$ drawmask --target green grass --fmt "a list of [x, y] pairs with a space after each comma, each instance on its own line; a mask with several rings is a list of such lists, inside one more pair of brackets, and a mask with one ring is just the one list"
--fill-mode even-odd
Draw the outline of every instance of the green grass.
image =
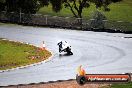
[[[124, 1], [124, 2], [117, 3], [112, 4], [109, 6], [111, 10], [110, 12], [105, 12], [105, 14], [109, 20], [116, 20], [121, 21], [132, 22], [132, 0], [127, 0], [125, 1], [129, 1], [129, 3]], [[131, 1], [131, 5], [130, 3]]]
[[[102, 11], [106, 16], [108, 20], [119, 21], [121, 21], [132, 22], [132, 0], [124, 0], [121, 2], [117, 3], [113, 3], [109, 6], [111, 10], [112, 11], [106, 12]], [[52, 11], [52, 7], [50, 4], [48, 7], [44, 7], [40, 8], [40, 11], [39, 9], [38, 13], [46, 15], [57, 16], [63, 16], [68, 17], [66, 16], [71, 17], [73, 16], [73, 15], [69, 9], [63, 8], [60, 12], [56, 13]], [[83, 10], [83, 17], [86, 19], [90, 19], [92, 16], [92, 14], [96, 9], [94, 5], [91, 5], [90, 7]]]
[[[25, 65], [33, 63], [39, 62], [46, 59], [50, 56], [51, 56], [51, 53], [46, 50], [38, 50], [40, 49], [36, 47], [31, 45], [24, 44], [17, 42], [12, 42], [5, 40], [0, 39], [0, 70], [10, 69], [11, 68]], [[35, 59], [32, 58], [34, 57]]]
[[114, 84], [101, 86], [98, 88], [132, 88], [132, 82], [128, 82], [130, 83], [120, 83], [116, 84], [118, 83]]
[[15, 26], [17, 24], [6, 23], [7, 24], [3, 23], [0, 22], [0, 26], [3, 25], [8, 26], [6, 25], [11, 26]]
[[44, 7], [40, 8], [41, 9], [37, 12], [44, 15], [58, 16], [71, 17], [73, 16], [70, 10], [65, 8], [63, 8], [60, 12], [56, 12], [58, 13], [52, 11], [52, 6], [50, 4], [48, 7]]
[[132, 88], [132, 82], [128, 83], [122, 84], [112, 84], [110, 88]]

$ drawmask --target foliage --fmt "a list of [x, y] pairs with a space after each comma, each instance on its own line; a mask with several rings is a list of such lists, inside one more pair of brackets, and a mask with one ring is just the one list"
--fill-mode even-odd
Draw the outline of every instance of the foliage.
[[4, 10], [5, 0], [0, 0], [0, 11], [3, 10]]
[[11, 12], [15, 12], [13, 11], [18, 12], [20, 12], [20, 9], [22, 13], [36, 13], [36, 11], [38, 11], [40, 3], [39, 4], [38, 0], [6, 0], [6, 11]]
[[[132, 16], [131, 18], [132, 14], [132, 0], [123, 0], [123, 1], [116, 3], [111, 4], [109, 5], [110, 11], [103, 11], [103, 8], [98, 9], [106, 16], [108, 20], [115, 21], [119, 21], [132, 22]], [[40, 8], [38, 12], [37, 13], [45, 15], [58, 16], [69, 17], [73, 17], [73, 15], [71, 11], [69, 10], [71, 9], [65, 8], [61, 8], [63, 9], [59, 11], [61, 12], [57, 12], [57, 13], [53, 11], [52, 12], [52, 7], [50, 3], [47, 7], [44, 7]], [[82, 13], [82, 17], [85, 19], [90, 19], [94, 16], [91, 15], [93, 15], [92, 13], [97, 10], [94, 4], [91, 3], [89, 8], [84, 8]]]
[[63, 4], [65, 6], [63, 7], [70, 9], [73, 14], [76, 18], [82, 18], [82, 12], [84, 8], [88, 8], [90, 5], [90, 3], [94, 3], [96, 7], [96, 8], [100, 8], [103, 7], [105, 11], [110, 11], [110, 8], [109, 10], [108, 5], [112, 3], [112, 2], [116, 3], [114, 2], [118, 2], [122, 0], [50, 0], [50, 2], [52, 5], [52, 7], [55, 12], [59, 12], [62, 8]]
[[52, 5], [52, 7], [53, 11], [57, 12], [61, 10], [62, 8], [62, 0], [50, 0], [50, 2]]
[[49, 4], [49, 0], [39, 0], [41, 6], [48, 6]]
[[70, 9], [70, 10], [76, 18], [82, 18], [82, 12], [84, 8], [88, 8], [90, 5], [90, 3], [94, 3], [96, 6], [96, 8], [104, 7], [105, 12], [106, 11], [109, 11], [110, 9], [109, 10], [108, 5], [112, 3], [112, 2], [116, 3], [114, 2], [118, 2], [122, 0], [1, 0], [1, 2], [5, 2], [5, 5], [3, 7], [6, 11], [11, 12], [20, 12], [20, 11], [24, 13], [36, 13], [39, 9], [40, 7], [44, 6], [48, 6], [50, 2], [52, 6], [52, 10], [56, 12], [58, 12], [64, 7]]
[[49, 0], [0, 0], [0, 8], [3, 8], [1, 9], [0, 10], [4, 10], [8, 12], [18, 12], [19, 13], [21, 11], [23, 13], [31, 14], [32, 12], [34, 14], [35, 13], [41, 8], [39, 7], [46, 6], [49, 4]]
[[0, 0], [0, 3], [5, 3], [5, 0]]
[[100, 29], [104, 29], [104, 24], [105, 26], [104, 21], [105, 19], [106, 21], [106, 16], [104, 14], [97, 10], [93, 15], [93, 20], [91, 20], [90, 24], [92, 28], [96, 29], [96, 28]]

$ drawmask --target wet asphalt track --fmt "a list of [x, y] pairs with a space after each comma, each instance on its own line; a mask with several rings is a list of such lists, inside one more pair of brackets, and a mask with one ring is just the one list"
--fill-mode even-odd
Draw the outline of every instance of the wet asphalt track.
[[[0, 25], [0, 37], [2, 38], [6, 38], [10, 40], [18, 41], [23, 42], [27, 42], [37, 46], [41, 45], [43, 40], [45, 41], [46, 47], [50, 49], [52, 51], [53, 55], [52, 59], [50, 61], [37, 66], [29, 67], [8, 72], [0, 73], [0, 86], [14, 85], [21, 84], [35, 83], [42, 82], [53, 81], [60, 80], [75, 79], [76, 74], [76, 70], [79, 65], [83, 65], [83, 66], [87, 73], [119, 73], [132, 72], [132, 38], [128, 38], [132, 36], [131, 34], [121, 34], [117, 33], [111, 34], [113, 33], [93, 32], [83, 31], [69, 30], [44, 28], [32, 27], [14, 26]], [[65, 40], [69, 42], [71, 44], [74, 55], [72, 56], [68, 56], [63, 53], [62, 55], [59, 55], [58, 50], [57, 41], [59, 40]], [[127, 38], [122, 38], [124, 37], [129, 37]]]

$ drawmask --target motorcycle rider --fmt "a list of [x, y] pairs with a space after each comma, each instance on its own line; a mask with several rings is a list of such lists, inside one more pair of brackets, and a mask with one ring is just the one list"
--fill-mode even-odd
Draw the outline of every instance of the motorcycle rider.
[[62, 45], [62, 41], [61, 41], [57, 44], [59, 47], [59, 51], [61, 54]]
[[64, 49], [70, 46], [69, 45], [66, 41], [61, 41], [57, 44], [59, 47], [59, 52], [61, 53], [63, 50]]

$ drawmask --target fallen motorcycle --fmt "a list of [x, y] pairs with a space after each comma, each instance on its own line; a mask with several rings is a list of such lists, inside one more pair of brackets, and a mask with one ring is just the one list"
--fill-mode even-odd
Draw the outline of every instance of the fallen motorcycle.
[[65, 41], [60, 41], [57, 45], [59, 46], [59, 50], [60, 54], [62, 52], [67, 52], [68, 55], [73, 55], [73, 52], [71, 50], [71, 46]]

